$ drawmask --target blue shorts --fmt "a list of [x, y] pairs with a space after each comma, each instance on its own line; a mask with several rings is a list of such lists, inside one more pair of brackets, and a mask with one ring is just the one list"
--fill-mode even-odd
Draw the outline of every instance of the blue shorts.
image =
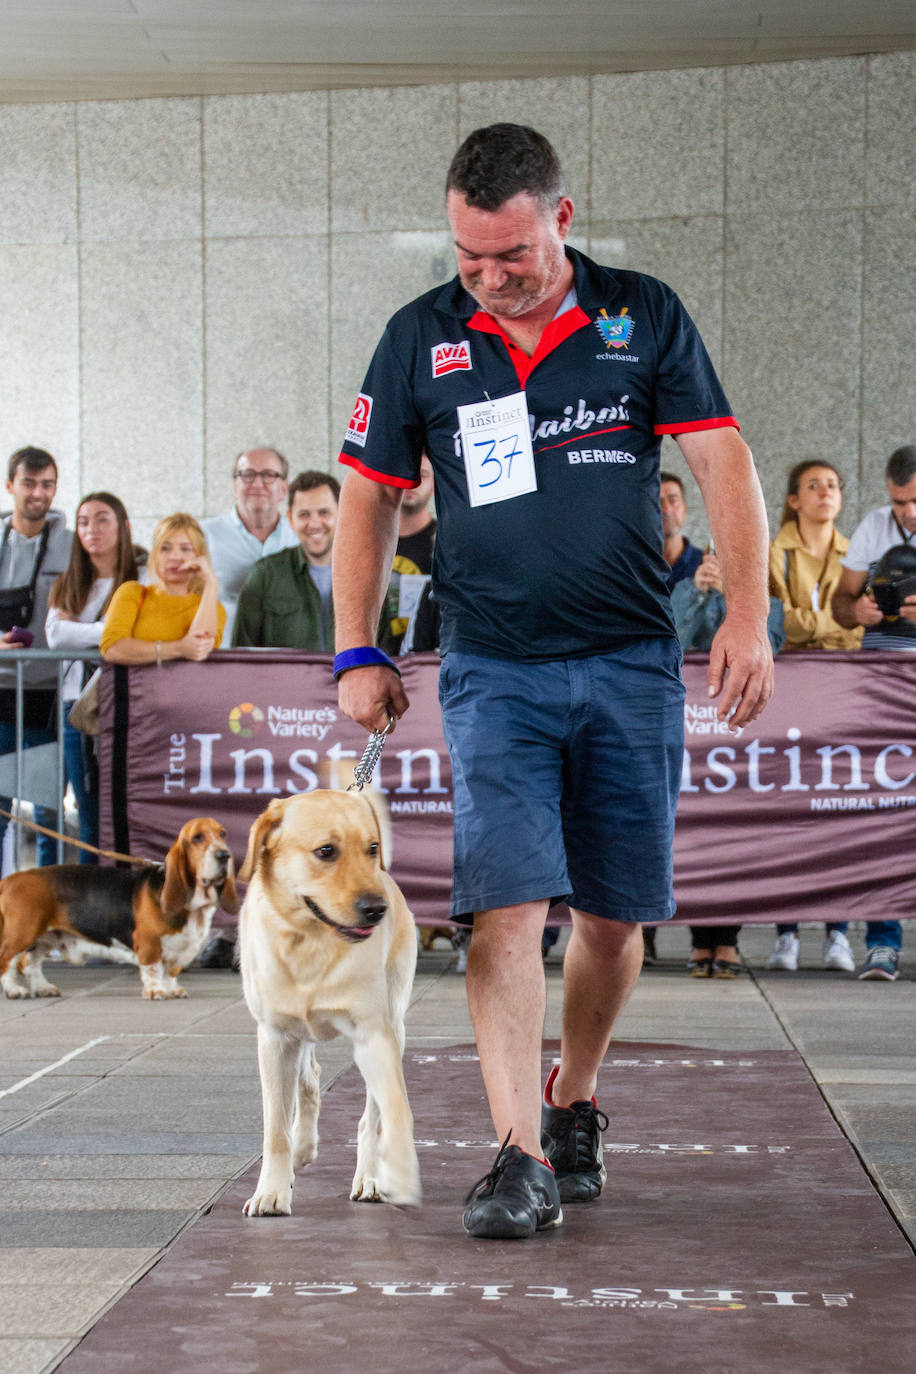
[[454, 875], [452, 919], [469, 925], [473, 912], [544, 899], [568, 901], [574, 908], [608, 919], [627, 922], [668, 920], [673, 914], [672, 855], [675, 812], [683, 764], [683, 686], [680, 676], [681, 652], [675, 639], [649, 637], [605, 655], [535, 664], [448, 652], [441, 666], [439, 693], [445, 737], [451, 757], [454, 794]]

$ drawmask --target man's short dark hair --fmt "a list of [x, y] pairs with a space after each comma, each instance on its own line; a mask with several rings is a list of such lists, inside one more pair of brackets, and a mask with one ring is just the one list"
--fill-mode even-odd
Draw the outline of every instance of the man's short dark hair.
[[886, 480], [896, 487], [903, 487], [909, 484], [916, 475], [916, 446], [910, 445], [905, 445], [894, 451], [890, 456], [887, 462], [885, 473]]
[[685, 494], [684, 485], [681, 477], [674, 473], [661, 471], [660, 474], [660, 485], [666, 483], [676, 483], [680, 489], [683, 497]]
[[557, 154], [548, 140], [532, 128], [509, 123], [497, 123], [474, 131], [464, 141], [454, 156], [447, 174], [446, 193], [453, 189], [463, 195], [469, 206], [489, 212], [496, 211], [518, 193], [529, 193], [548, 210], [554, 209], [564, 192], [562, 171]]
[[288, 509], [292, 509], [294, 497], [297, 492], [306, 492], [324, 486], [330, 487], [336, 502], [339, 503], [340, 493], [340, 484], [338, 480], [329, 474], [315, 470], [308, 470], [297, 475], [289, 485], [288, 494]]
[[58, 475], [57, 465], [53, 457], [47, 452], [35, 447], [25, 447], [14, 452], [9, 459], [8, 468], [8, 480], [12, 481], [20, 468], [24, 467], [27, 472], [34, 474], [44, 470], [49, 466], [53, 467], [56, 479]]

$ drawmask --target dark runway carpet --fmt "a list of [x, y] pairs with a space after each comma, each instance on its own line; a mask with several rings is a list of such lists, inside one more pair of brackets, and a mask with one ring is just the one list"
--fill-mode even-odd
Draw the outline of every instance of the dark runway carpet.
[[633, 1374], [842, 1371], [911, 1369], [916, 1339], [913, 1254], [801, 1063], [792, 1052], [729, 1054], [674, 1045], [616, 1044], [601, 1072], [597, 1099], [612, 1121], [604, 1140], [609, 1180], [603, 1197], [590, 1206], [567, 1206], [563, 1227], [522, 1242], [473, 1241], [460, 1230], [461, 1199], [496, 1154], [473, 1047], [407, 1052], [406, 1067], [423, 1177], [424, 1205], [410, 1212], [348, 1201], [363, 1090], [355, 1067], [339, 1078], [323, 1102], [319, 1159], [296, 1179], [292, 1218], [247, 1220], [240, 1211], [258, 1176], [254, 1168], [178, 1239], [157, 1266], [99, 1322], [61, 1367], [65, 1374], [147, 1374], [151, 1368], [175, 1374], [291, 1374], [295, 1371], [395, 1371], [402, 1374], [568, 1369]]

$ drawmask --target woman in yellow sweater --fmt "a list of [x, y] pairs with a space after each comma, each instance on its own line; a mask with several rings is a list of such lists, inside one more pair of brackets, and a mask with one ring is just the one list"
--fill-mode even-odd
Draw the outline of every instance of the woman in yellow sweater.
[[218, 600], [218, 584], [208, 554], [205, 536], [196, 519], [181, 511], [162, 520], [155, 530], [149, 562], [153, 580], [148, 587], [131, 580], [119, 586], [109, 605], [100, 642], [102, 656], [111, 663], [134, 665], [163, 662], [175, 658], [202, 662], [220, 643], [227, 615]]
[[842, 572], [841, 559], [850, 541], [835, 529], [834, 523], [842, 507], [842, 477], [831, 464], [820, 460], [798, 463], [790, 472], [780, 531], [770, 546], [770, 593], [784, 603], [786, 640], [784, 652], [803, 649], [857, 649], [861, 643], [864, 628], [844, 629], [834, 619], [831, 612], [832, 599]]
[[[783, 602], [787, 641], [783, 652], [806, 649], [847, 650], [859, 648], [864, 630], [862, 626], [850, 631], [840, 626], [831, 614], [832, 598], [842, 572], [841, 559], [850, 541], [836, 530], [834, 523], [842, 507], [842, 477], [832, 465], [819, 460], [798, 463], [790, 472], [781, 528], [770, 549], [770, 592]], [[847, 937], [847, 923], [842, 921], [827, 923], [821, 959], [825, 968], [853, 972], [856, 964]], [[790, 972], [798, 970], [799, 944], [797, 923], [777, 924], [777, 940], [765, 967]]]

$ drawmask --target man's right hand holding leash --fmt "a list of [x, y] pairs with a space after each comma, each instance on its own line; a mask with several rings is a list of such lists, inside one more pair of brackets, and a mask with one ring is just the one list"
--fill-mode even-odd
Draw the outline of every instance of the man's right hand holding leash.
[[346, 671], [338, 680], [340, 709], [369, 733], [384, 730], [390, 718], [395, 721], [408, 709], [409, 701], [397, 672], [383, 665], [370, 665]]

